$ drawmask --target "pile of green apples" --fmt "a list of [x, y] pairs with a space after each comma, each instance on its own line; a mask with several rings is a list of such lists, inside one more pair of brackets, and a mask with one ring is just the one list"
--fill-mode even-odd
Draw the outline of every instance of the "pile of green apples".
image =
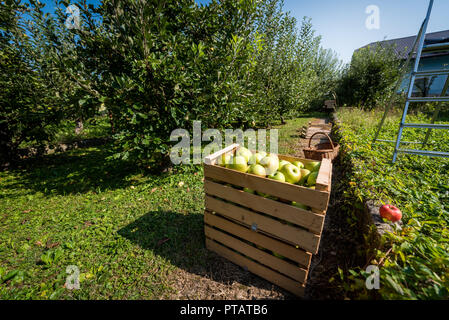
[[[253, 153], [245, 147], [240, 147], [234, 155], [224, 154], [218, 160], [218, 165], [231, 169], [283, 182], [304, 186], [315, 190], [316, 181], [321, 162], [317, 161], [310, 161], [306, 163], [299, 161], [290, 162], [285, 160], [280, 160], [276, 154], [268, 154], [265, 152], [259, 152]], [[255, 192], [245, 187], [244, 191], [251, 193], [256, 193], [267, 198], [271, 198], [270, 196], [259, 192]], [[299, 203], [292, 202], [291, 204], [304, 209], [309, 208]]]

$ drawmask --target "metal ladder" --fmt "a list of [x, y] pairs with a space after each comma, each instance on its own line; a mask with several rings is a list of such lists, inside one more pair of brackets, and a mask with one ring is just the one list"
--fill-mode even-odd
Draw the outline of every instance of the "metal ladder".
[[[432, 117], [430, 124], [410, 123], [405, 122], [409, 106], [411, 102], [449, 102], [449, 96], [445, 96], [449, 86], [449, 69], [425, 71], [418, 71], [420, 61], [423, 52], [427, 53], [432, 52], [444, 51], [449, 50], [449, 42], [425, 45], [425, 37], [433, 6], [435, 0], [430, 0], [426, 17], [422, 24], [408, 57], [401, 69], [402, 73], [407, 69], [415, 53], [416, 53], [415, 60], [408, 87], [407, 96], [405, 105], [399, 127], [399, 130], [396, 141], [392, 140], [383, 140], [378, 138], [380, 132], [393, 103], [394, 95], [398, 90], [402, 82], [402, 77], [397, 83], [390, 101], [387, 105], [386, 109], [374, 137], [372, 144], [376, 142], [395, 142], [395, 147], [392, 162], [395, 162], [399, 153], [404, 153], [428, 156], [449, 157], [449, 152], [443, 152], [422, 150], [410, 149], [401, 149], [399, 144], [422, 144], [424, 147], [427, 143], [432, 129], [449, 129], [449, 125], [445, 124], [434, 124], [440, 110], [440, 106], [437, 106]], [[437, 76], [448, 75], [440, 95], [433, 97], [412, 97], [413, 89], [417, 77]], [[423, 142], [413, 142], [401, 141], [403, 130], [405, 128], [426, 128], [427, 130], [425, 138]]]

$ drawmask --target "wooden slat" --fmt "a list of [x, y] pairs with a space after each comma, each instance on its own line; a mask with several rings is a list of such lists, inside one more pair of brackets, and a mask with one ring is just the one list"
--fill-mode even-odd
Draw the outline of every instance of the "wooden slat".
[[242, 256], [239, 254], [221, 245], [216, 242], [206, 238], [206, 245], [207, 249], [215, 252], [219, 255], [234, 263], [263, 278], [275, 284], [300, 297], [304, 296], [304, 291], [305, 287], [304, 285], [278, 273], [251, 260]]
[[237, 189], [207, 180], [205, 179], [204, 184], [205, 193], [214, 196], [233, 202], [263, 213], [268, 214], [300, 226], [304, 227], [317, 234], [319, 233], [324, 222], [324, 216], [287, 204], [269, 199], [255, 194], [251, 194]]
[[330, 178], [332, 170], [332, 163], [330, 159], [324, 158], [323, 160], [322, 158], [320, 169], [317, 177], [316, 184], [316, 190], [325, 191], [330, 191], [330, 183], [331, 185]]
[[205, 228], [205, 236], [216, 241], [249, 257], [268, 267], [281, 273], [301, 283], [305, 283], [307, 276], [307, 272], [306, 270], [274, 256], [233, 237], [206, 225]]
[[244, 239], [262, 247], [275, 252], [298, 263], [308, 269], [310, 265], [312, 254], [301, 249], [298, 249], [291, 245], [282, 242], [257, 232], [255, 232], [247, 228], [232, 222], [219, 216], [206, 211], [204, 215], [204, 222], [209, 225], [214, 226], [238, 237]]
[[215, 164], [217, 159], [218, 158], [223, 154], [225, 153], [232, 152], [239, 147], [239, 144], [233, 144], [229, 146], [210, 155], [206, 157], [205, 158], [205, 163], [211, 165]]
[[329, 192], [314, 190], [304, 187], [292, 184], [281, 182], [271, 179], [250, 174], [244, 173], [218, 166], [204, 164], [204, 173], [205, 177], [215, 179], [235, 185], [248, 188], [280, 198], [301, 203], [308, 206], [322, 211], [326, 210], [329, 197]]
[[308, 231], [297, 228], [280, 222], [252, 211], [248, 210], [206, 195], [205, 205], [207, 210], [219, 213], [230, 218], [241, 222], [250, 227], [254, 224], [256, 224], [258, 229], [278, 237], [310, 252], [316, 254], [318, 250], [319, 241], [320, 237]]

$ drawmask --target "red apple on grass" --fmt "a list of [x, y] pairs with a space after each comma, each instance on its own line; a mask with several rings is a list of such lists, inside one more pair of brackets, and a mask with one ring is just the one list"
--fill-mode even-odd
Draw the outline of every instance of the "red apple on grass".
[[387, 204], [380, 207], [379, 212], [382, 218], [384, 218], [392, 222], [396, 222], [402, 219], [402, 212], [396, 207], [392, 205]]

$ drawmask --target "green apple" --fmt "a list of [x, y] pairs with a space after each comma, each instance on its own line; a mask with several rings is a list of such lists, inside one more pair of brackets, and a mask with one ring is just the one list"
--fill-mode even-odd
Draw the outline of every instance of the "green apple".
[[245, 187], [244, 189], [243, 187], [243, 191], [246, 192], [253, 194], [255, 194], [255, 191], [251, 189]]
[[273, 255], [280, 259], [284, 259], [285, 258], [281, 255], [277, 253], [273, 252]]
[[247, 164], [250, 159], [252, 155], [251, 151], [244, 147], [240, 147], [236, 152], [236, 156], [241, 156], [245, 158]]
[[298, 167], [300, 169], [304, 168], [304, 164], [300, 161], [294, 161], [293, 164], [294, 165]]
[[311, 172], [318, 171], [320, 167], [321, 163], [322, 162], [316, 161], [312, 161], [310, 162], [309, 162], [305, 164], [305, 168], [311, 171]]
[[299, 182], [297, 183], [300, 185], [304, 185], [307, 181], [309, 174], [311, 173], [310, 170], [306, 169], [300, 169], [301, 174], [301, 178]]
[[267, 176], [275, 173], [279, 168], [279, 160], [277, 157], [271, 156], [266, 156], [260, 161], [260, 165], [261, 165], [265, 168]]
[[278, 163], [280, 161], [278, 155], [273, 153], [271, 153], [266, 156], [272, 157], [276, 159], [277, 159]]
[[266, 171], [264, 167], [259, 164], [253, 164], [249, 167], [248, 172], [248, 173], [264, 177], [266, 176]]
[[256, 191], [256, 194], [265, 198], [266, 198], [277, 201], [279, 199], [276, 197], [272, 196], [268, 194], [263, 193], [258, 191]]
[[226, 164], [230, 163], [231, 159], [232, 158], [230, 154], [223, 154], [222, 156], [218, 158], [218, 163], [219, 165], [224, 167]]
[[255, 153], [254, 155], [253, 153], [248, 162], [250, 165], [255, 164], [260, 164], [260, 162], [265, 156], [264, 154], [260, 153]]
[[299, 182], [301, 178], [301, 174], [300, 169], [292, 164], [287, 164], [285, 165], [284, 165], [280, 171], [282, 172], [285, 177], [286, 182], [291, 183], [297, 183]]
[[242, 156], [235, 156], [234, 158], [233, 156], [229, 164], [226, 165], [227, 168], [235, 170], [242, 172], [247, 172], [248, 168], [247, 162], [245, 158]]
[[262, 159], [263, 158], [267, 156], [267, 153], [264, 151], [258, 151], [256, 152], [262, 155]]
[[263, 197], [268, 198], [270, 197], [270, 195], [257, 191], [256, 190], [256, 194]]
[[284, 174], [281, 172], [277, 171], [277, 172], [273, 174], [268, 176], [268, 178], [279, 181], [284, 182], [286, 181], [285, 178]]
[[316, 180], [318, 175], [318, 171], [317, 173], [316, 171], [311, 173], [310, 174], [307, 180], [307, 185], [310, 186], [314, 186], [316, 184]]
[[290, 162], [285, 160], [281, 160], [279, 163], [279, 168], [280, 170], [283, 166], [287, 164], [292, 164]]
[[291, 203], [292, 205], [305, 210], [310, 210], [310, 207], [307, 206], [300, 203], [294, 202], [294, 201]]

